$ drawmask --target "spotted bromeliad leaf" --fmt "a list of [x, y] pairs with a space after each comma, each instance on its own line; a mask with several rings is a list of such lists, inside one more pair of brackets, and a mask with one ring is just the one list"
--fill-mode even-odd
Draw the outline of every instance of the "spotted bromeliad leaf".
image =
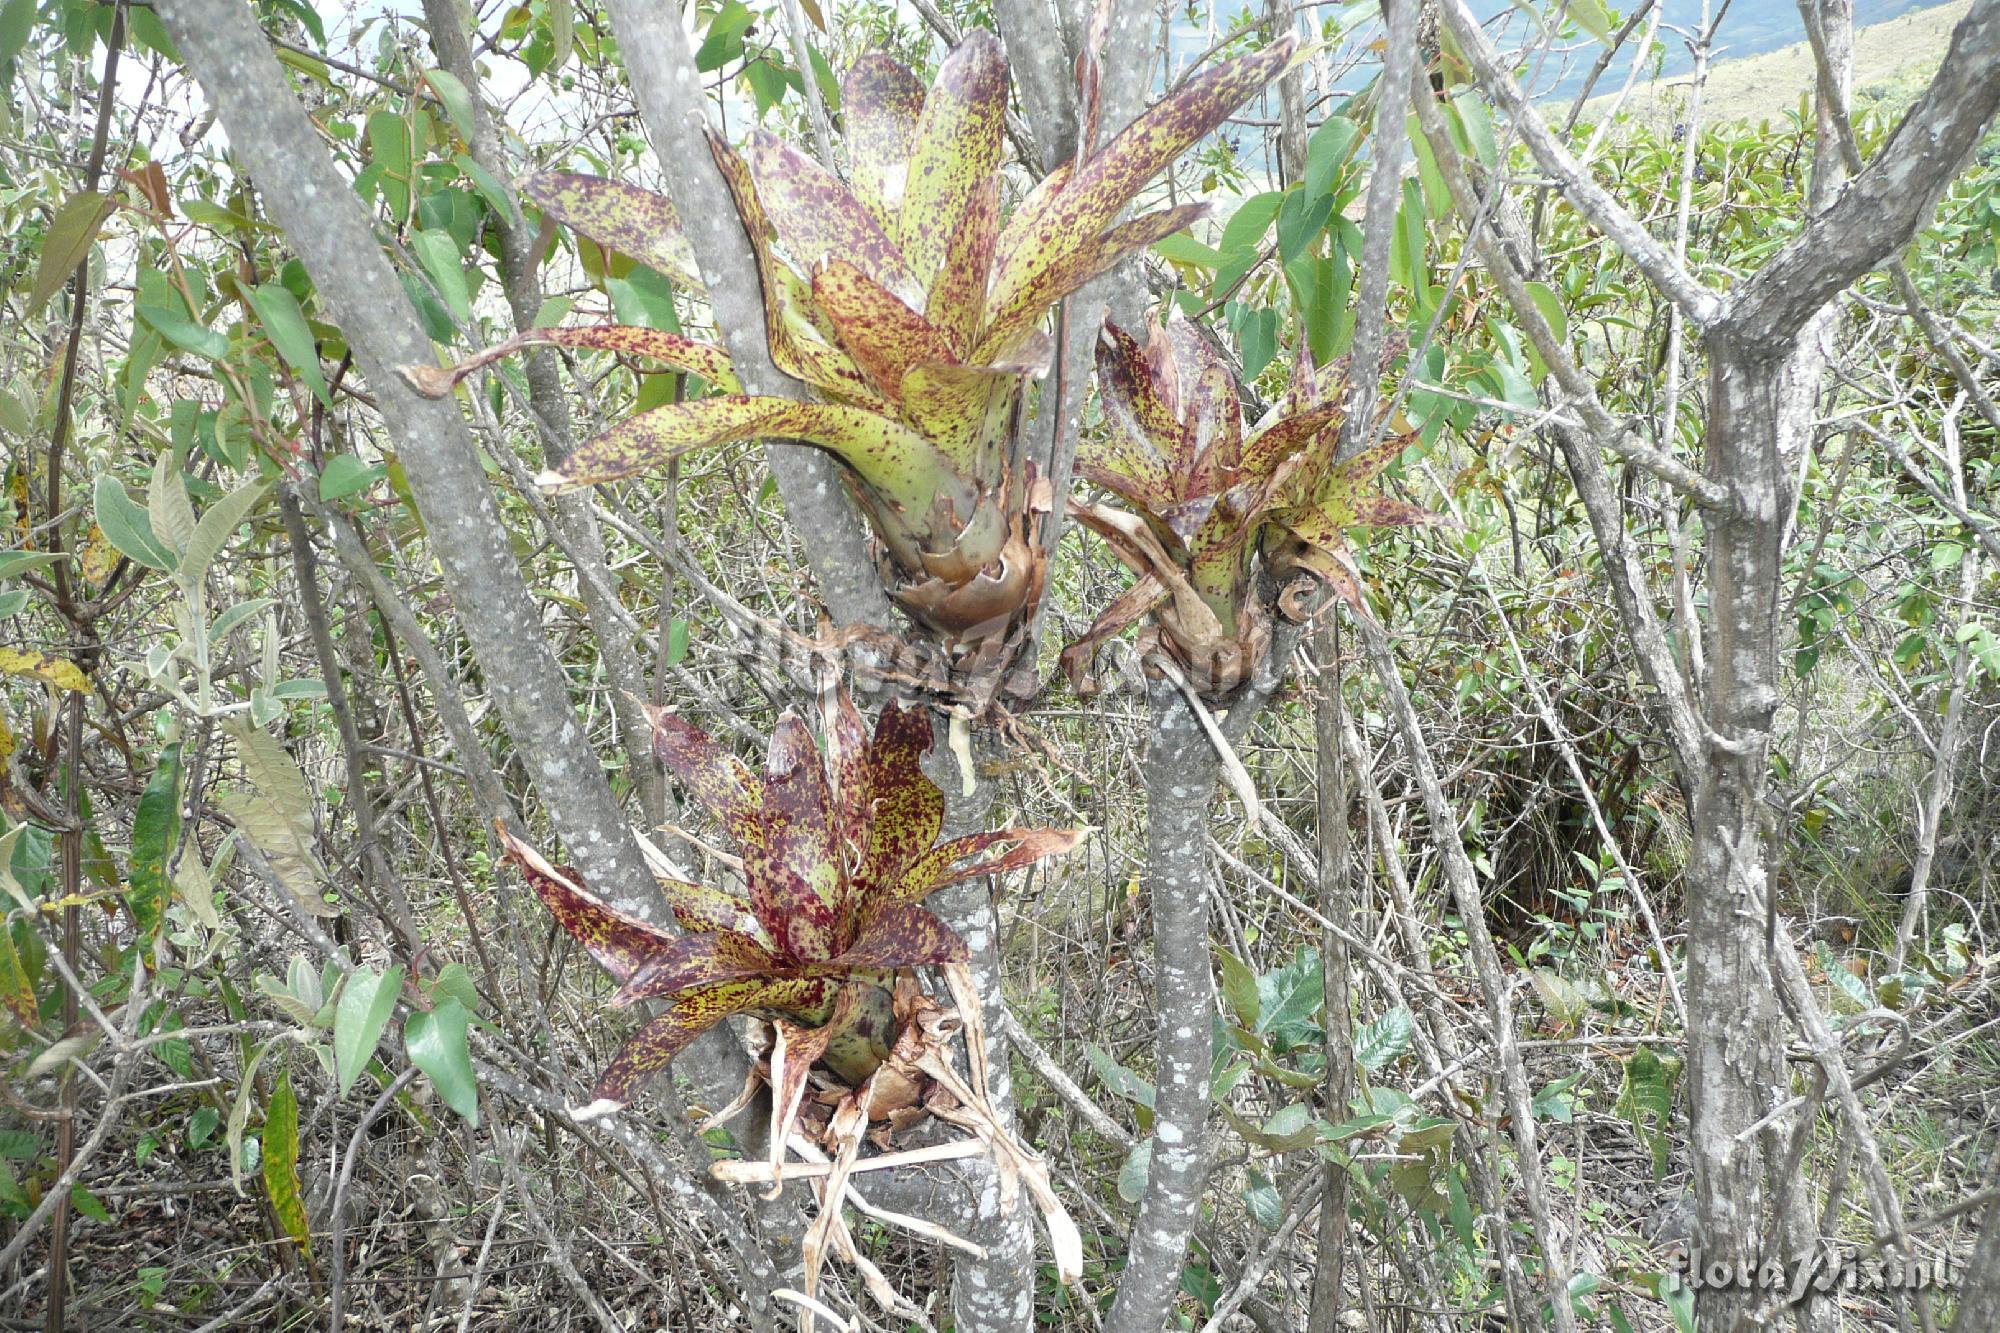
[[926, 713], [887, 706], [871, 739], [844, 689], [825, 700], [823, 756], [807, 723], [789, 711], [772, 735], [761, 775], [677, 715], [654, 715], [655, 752], [736, 843], [742, 862], [744, 892], [663, 878], [660, 886], [682, 932], [678, 935], [616, 909], [503, 830], [506, 852], [558, 921], [618, 983], [613, 1006], [663, 999], [668, 1006], [623, 1045], [597, 1082], [595, 1112], [628, 1105], [640, 1086], [705, 1030], [739, 1012], [814, 1028], [837, 1022], [820, 1062], [852, 1085], [866, 1078], [894, 1045], [891, 993], [895, 969], [965, 961], [965, 942], [920, 902], [937, 888], [976, 876], [1001, 873], [1073, 848], [1081, 831], [1009, 828], [939, 843], [945, 801], [919, 765], [933, 738]]
[[1207, 694], [1225, 695], [1257, 669], [1269, 644], [1269, 617], [1253, 589], [1254, 560], [1260, 553], [1276, 575], [1303, 568], [1354, 598], [1344, 547], [1346, 528], [1416, 523], [1431, 517], [1423, 509], [1360, 490], [1416, 437], [1402, 432], [1342, 463], [1334, 458], [1346, 412], [1347, 362], [1316, 370], [1303, 355], [1283, 401], [1246, 437], [1236, 383], [1213, 345], [1188, 321], [1152, 327], [1145, 346], [1107, 320], [1096, 353], [1106, 427], [1079, 443], [1078, 472], [1119, 499], [1119, 506], [1070, 504], [1079, 520], [1102, 536], [1137, 579], [1061, 657], [1074, 685], [1087, 691], [1091, 661], [1102, 642], [1152, 613], [1161, 643]]

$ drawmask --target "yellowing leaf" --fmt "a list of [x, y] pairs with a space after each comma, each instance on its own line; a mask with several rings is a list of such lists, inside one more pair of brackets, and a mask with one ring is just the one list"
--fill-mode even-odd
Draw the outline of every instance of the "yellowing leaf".
[[119, 554], [99, 526], [92, 524], [86, 537], [81, 559], [83, 576], [94, 588], [101, 588], [108, 579], [117, 565]]
[[280, 1075], [267, 1110], [262, 1141], [262, 1174], [274, 1213], [290, 1238], [309, 1256], [311, 1252], [310, 1232], [297, 1166], [299, 1151], [299, 1127], [298, 1106], [287, 1070]]
[[0, 673], [40, 678], [61, 689], [79, 693], [88, 692], [88, 683], [81, 669], [70, 661], [37, 651], [8, 648], [0, 648]]

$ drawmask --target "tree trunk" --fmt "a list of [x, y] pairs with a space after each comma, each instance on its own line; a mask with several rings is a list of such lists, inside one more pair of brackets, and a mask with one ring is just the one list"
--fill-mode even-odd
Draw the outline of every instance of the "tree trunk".
[[1186, 1245], [1199, 1219], [1208, 1162], [1206, 1126], [1210, 1102], [1213, 993], [1207, 930], [1211, 876], [1208, 824], [1221, 763], [1183, 691], [1170, 683], [1156, 680], [1151, 687], [1151, 721], [1144, 771], [1147, 799], [1147, 865], [1145, 883], [1153, 920], [1153, 976], [1158, 1057], [1155, 1075], [1154, 1130], [1146, 1188], [1128, 1247], [1127, 1263], [1105, 1328], [1111, 1333], [1156, 1333], [1165, 1326], [1180, 1283]]

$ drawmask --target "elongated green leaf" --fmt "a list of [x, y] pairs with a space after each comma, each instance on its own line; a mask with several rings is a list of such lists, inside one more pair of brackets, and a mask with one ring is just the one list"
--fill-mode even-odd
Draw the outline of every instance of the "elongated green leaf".
[[1252, 1032], [1257, 1031], [1261, 1007], [1261, 1003], [1255, 972], [1233, 954], [1225, 950], [1217, 950], [1217, 957], [1222, 976], [1221, 995], [1230, 1014], [1238, 1026]]
[[255, 479], [244, 484], [208, 506], [197, 523], [180, 565], [180, 575], [184, 582], [191, 585], [205, 577], [207, 570], [235, 530], [249, 515], [261, 500], [271, 484], [270, 479]]
[[209, 328], [187, 315], [178, 304], [178, 298], [173, 298], [174, 304], [149, 303], [142, 299], [136, 310], [144, 322], [181, 350], [212, 360], [220, 360], [228, 356], [229, 342], [225, 335]]
[[1120, 1198], [1129, 1203], [1137, 1204], [1144, 1198], [1149, 1179], [1154, 1140], [1149, 1136], [1137, 1144], [1129, 1151], [1119, 1171], [1117, 1178], [1117, 1190]]
[[1274, 1034], [1287, 1027], [1305, 1020], [1319, 1008], [1323, 993], [1323, 978], [1318, 950], [1303, 949], [1283, 967], [1259, 978], [1259, 989], [1262, 1002], [1258, 1032], [1266, 1034]]
[[576, 449], [555, 473], [543, 477], [544, 484], [567, 489], [618, 479], [661, 466], [675, 456], [695, 448], [755, 438], [791, 439], [821, 447], [836, 456], [877, 492], [914, 515], [925, 515], [939, 496], [955, 499], [961, 517], [973, 511], [971, 491], [956, 482], [947, 459], [921, 436], [894, 419], [848, 405], [752, 396], [722, 396], [658, 407], [620, 423]]
[[340, 454], [329, 460], [318, 478], [318, 497], [323, 502], [332, 502], [365, 490], [386, 475], [386, 466], [379, 464], [369, 466], [354, 454]]
[[[98, 191], [81, 191], [68, 198], [56, 212], [44, 237], [41, 258], [24, 310], [25, 316], [32, 318], [66, 282], [86, 257], [99, 229], [112, 210], [112, 200]], [[34, 4], [29, 0], [25, 6], [29, 21], [34, 15]], [[10, 4], [8, 14], [15, 14], [14, 6]]]
[[228, 1152], [232, 1187], [239, 1198], [244, 1196], [241, 1171], [243, 1139], [256, 1086], [255, 1079], [256, 1072], [263, 1059], [278, 1042], [279, 1038], [273, 1038], [259, 1045], [243, 1070], [239, 1080], [237, 1093], [226, 1126], [225, 1143]]
[[0, 6], [0, 67], [12, 61], [24, 50], [36, 16], [37, 0], [6, 0], [5, 4]]
[[266, 333], [284, 361], [304, 380], [315, 396], [324, 405], [331, 406], [328, 388], [319, 361], [317, 345], [296, 298], [284, 285], [274, 282], [263, 284], [249, 292], [249, 298], [265, 328]]
[[297, 1166], [299, 1151], [299, 1121], [297, 1104], [288, 1070], [280, 1074], [267, 1109], [261, 1146], [262, 1174], [273, 1211], [287, 1234], [308, 1257], [311, 1253], [311, 1238]]
[[1354, 1051], [1356, 1062], [1371, 1072], [1378, 1072], [1407, 1051], [1413, 1036], [1413, 1017], [1409, 1009], [1399, 1006], [1386, 1012], [1378, 1019], [1366, 1025], [1355, 1034]]
[[173, 451], [165, 450], [157, 460], [148, 493], [147, 514], [150, 528], [168, 550], [177, 553], [185, 552], [195, 527], [195, 517], [178, 461]]
[[67, 558], [65, 554], [45, 552], [7, 551], [0, 553], [0, 580], [11, 578], [30, 571], [47, 567]]
[[154, 533], [145, 511], [132, 501], [122, 485], [107, 472], [97, 476], [93, 491], [94, 513], [97, 524], [115, 549], [134, 562], [159, 571], [171, 571], [176, 565], [175, 557]]
[[181, 744], [177, 742], [162, 747], [157, 765], [139, 799], [133, 825], [128, 897], [140, 936], [149, 941], [160, 927], [172, 891], [166, 867], [179, 837], [180, 813]]
[[469, 143], [474, 138], [474, 121], [472, 95], [461, 80], [447, 71], [440, 69], [425, 70], [423, 77], [443, 102], [453, 127], [458, 133], [461, 139]]
[[414, 233], [410, 241], [411, 249], [436, 287], [437, 291], [462, 330], [468, 329], [471, 323], [470, 295], [465, 275], [464, 263], [456, 243], [446, 231], [427, 230]]
[[1360, 127], [1352, 120], [1342, 116], [1329, 116], [1314, 132], [1308, 144], [1307, 165], [1303, 180], [1304, 193], [1310, 196], [1324, 195], [1331, 190], [1338, 172], [1350, 161], [1361, 136]]
[[429, 1078], [444, 1103], [476, 1128], [478, 1121], [477, 1089], [467, 1041], [468, 1012], [456, 998], [443, 998], [431, 1012], [413, 1012], [405, 1024], [405, 1041], [410, 1060]]
[[371, 1058], [393, 1011], [400, 991], [403, 974], [401, 966], [393, 966], [385, 973], [377, 973], [370, 969], [358, 969], [349, 975], [336, 1008], [334, 1030], [334, 1048], [338, 1090], [344, 1096]]

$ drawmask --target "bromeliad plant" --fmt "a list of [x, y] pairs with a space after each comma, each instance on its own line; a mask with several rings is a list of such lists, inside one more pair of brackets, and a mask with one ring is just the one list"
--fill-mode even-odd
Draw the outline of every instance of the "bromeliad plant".
[[[1002, 220], [1007, 65], [995, 37], [977, 29], [945, 59], [929, 92], [909, 70], [879, 53], [857, 60], [842, 84], [848, 181], [767, 132], [753, 131], [741, 155], [711, 131], [709, 145], [738, 206], [761, 275], [768, 342], [775, 365], [810, 388], [810, 401], [731, 392], [658, 407], [625, 420], [576, 450], [544, 481], [562, 488], [626, 478], [692, 448], [764, 436], [799, 440], [833, 453], [882, 546], [885, 581], [896, 600], [959, 659], [979, 645], [1012, 643], [1039, 600], [1047, 572], [1042, 516], [1051, 500], [1017, 429], [1025, 384], [1050, 358], [1044, 321], [1051, 306], [1132, 253], [1192, 224], [1206, 205], [1173, 206], [1120, 223], [1119, 216], [1155, 176], [1289, 63], [1293, 39], [1214, 66], [1147, 111], [1101, 149], [1051, 172]], [[548, 214], [607, 247], [657, 265], [682, 261], [666, 236], [675, 214], [661, 197], [602, 178], [554, 173], [523, 181], [522, 191]], [[418, 385], [444, 392], [471, 364], [451, 372], [417, 371]], [[678, 347], [651, 350], [676, 366]]]
[[1236, 384], [1217, 350], [1187, 321], [1175, 319], [1164, 328], [1155, 325], [1145, 346], [1107, 320], [1096, 351], [1105, 427], [1081, 441], [1077, 464], [1083, 477], [1114, 495], [1122, 505], [1070, 503], [1072, 514], [1104, 538], [1137, 579], [1061, 657], [1077, 690], [1091, 690], [1090, 666], [1100, 644], [1152, 613], [1142, 652], [1162, 648], [1204, 695], [1225, 697], [1261, 667], [1269, 647], [1271, 615], [1255, 585], [1259, 555], [1275, 581], [1306, 571], [1361, 606], [1344, 542], [1348, 527], [1409, 524], [1429, 518], [1425, 510], [1387, 497], [1362, 494], [1362, 488], [1412, 441], [1414, 433], [1399, 433], [1345, 461], [1336, 460], [1347, 386], [1344, 360], [1317, 371], [1303, 355], [1283, 400], [1246, 439]]
[[895, 970], [964, 962], [967, 947], [951, 928], [920, 904], [934, 890], [970, 877], [1000, 873], [1072, 848], [1081, 832], [1013, 827], [939, 843], [944, 796], [919, 767], [932, 739], [926, 714], [887, 706], [871, 740], [845, 691], [833, 691], [824, 700], [825, 756], [802, 718], [788, 712], [772, 735], [762, 776], [676, 715], [655, 715], [655, 752], [736, 842], [742, 861], [742, 891], [663, 878], [660, 886], [683, 933], [677, 935], [615, 908], [503, 830], [506, 851], [558, 921], [619, 984], [613, 1006], [658, 999], [667, 1005], [622, 1046], [598, 1081], [588, 1115], [614, 1113], [700, 1033], [736, 1013], [784, 1022], [801, 1031], [799, 1074], [815, 1061], [852, 1088], [866, 1081], [896, 1045]]

